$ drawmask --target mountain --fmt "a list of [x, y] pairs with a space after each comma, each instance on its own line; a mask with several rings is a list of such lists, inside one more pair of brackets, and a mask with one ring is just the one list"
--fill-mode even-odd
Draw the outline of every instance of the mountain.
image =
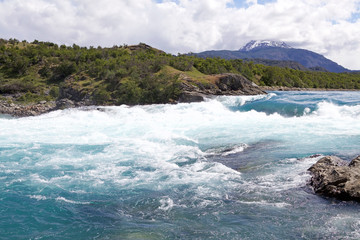
[[306, 68], [306, 67], [299, 63], [294, 61], [275, 60], [263, 59], [244, 59], [244, 61], [250, 61], [254, 63], [255, 64], [260, 64], [268, 66], [274, 66], [279, 67], [292, 69], [296, 70], [307, 71], [311, 70], [314, 71], [323, 71], [327, 72], [327, 70], [322, 68], [320, 69], [315, 68], [313, 69]]
[[292, 48], [284, 42], [280, 41], [276, 41], [262, 40], [261, 41], [257, 40], [253, 40], [249, 42], [239, 50], [242, 51], [250, 51], [254, 49], [262, 48], [267, 47], [275, 47], [288, 48]]
[[317, 53], [308, 50], [292, 48], [284, 42], [274, 41], [255, 41], [253, 40], [248, 43], [238, 50], [233, 51], [229, 50], [222, 50], [214, 51], [216, 50], [201, 52], [194, 55], [201, 57], [218, 57], [226, 59], [260, 59], [282, 61], [289, 61], [296, 62], [302, 65], [308, 69], [325, 69], [326, 71], [339, 73], [342, 72], [348, 72], [351, 71]]

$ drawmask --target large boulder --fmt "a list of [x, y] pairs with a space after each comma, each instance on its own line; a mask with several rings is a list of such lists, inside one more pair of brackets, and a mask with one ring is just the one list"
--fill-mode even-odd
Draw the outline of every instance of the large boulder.
[[222, 74], [217, 77], [219, 77], [217, 82], [215, 83], [222, 92], [222, 94], [232, 94], [247, 95], [251, 95], [266, 94], [266, 92], [262, 91], [257, 85], [243, 76], [238, 74]]
[[360, 202], [360, 156], [352, 160], [349, 164], [345, 161], [333, 156], [327, 156], [322, 158], [308, 169], [311, 173], [312, 177], [309, 183], [313, 188], [316, 193], [322, 195], [336, 198], [342, 200], [352, 200]]
[[180, 95], [178, 101], [182, 103], [200, 102], [204, 101], [204, 94], [197, 92], [193, 92], [183, 91]]

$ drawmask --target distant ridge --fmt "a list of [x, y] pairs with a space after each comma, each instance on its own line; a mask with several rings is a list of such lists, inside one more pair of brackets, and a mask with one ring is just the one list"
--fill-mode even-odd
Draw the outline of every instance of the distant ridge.
[[[246, 44], [238, 50], [232, 51], [228, 50], [208, 51], [197, 53], [195, 55], [206, 58], [207, 57], [218, 57], [226, 59], [245, 59], [249, 60], [254, 59], [272, 60], [281, 61], [287, 61], [296, 62], [302, 65], [306, 68], [310, 70], [322, 70], [326, 71], [339, 73], [344, 72], [349, 72], [351, 71], [317, 53], [307, 50], [303, 49], [299, 49], [293, 48], [284, 42], [278, 41], [260, 40], [252, 40]], [[283, 65], [288, 65], [287, 63]]]

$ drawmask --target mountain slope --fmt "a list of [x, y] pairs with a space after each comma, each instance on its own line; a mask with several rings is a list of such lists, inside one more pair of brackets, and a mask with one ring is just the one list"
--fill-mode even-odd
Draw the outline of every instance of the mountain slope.
[[[308, 50], [292, 48], [284, 43], [282, 42], [273, 42], [269, 44], [264, 44], [265, 40], [259, 43], [252, 41], [245, 45], [244, 47], [237, 51], [224, 50], [216, 51], [207, 51], [195, 54], [200, 57], [218, 57], [226, 59], [262, 59], [282, 61], [294, 61], [299, 63], [309, 69], [314, 69], [316, 68], [325, 69], [330, 72], [334, 72], [338, 73], [343, 72], [348, 72], [349, 70], [330, 60], [321, 55], [314, 52]], [[283, 45], [279, 44], [277, 43], [283, 43]]]
[[278, 41], [260, 40], [262, 41], [257, 40], [253, 40], [249, 42], [240, 49], [240, 51], [250, 51], [254, 49], [268, 47], [275, 47], [286, 48], [290, 48], [292, 47], [282, 41]]

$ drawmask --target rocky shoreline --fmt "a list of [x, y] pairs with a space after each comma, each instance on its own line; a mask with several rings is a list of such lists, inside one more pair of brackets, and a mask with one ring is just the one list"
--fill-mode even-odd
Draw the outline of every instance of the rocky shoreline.
[[54, 110], [55, 110], [56, 104], [54, 101], [49, 102], [43, 101], [40, 102], [35, 104], [23, 104], [15, 103], [11, 101], [4, 100], [0, 100], [0, 114], [4, 114], [9, 115], [16, 117], [20, 117], [35, 116]]
[[[223, 95], [254, 95], [267, 94], [267, 91], [358, 91], [360, 90], [348, 89], [331, 89], [309, 88], [272, 87], [268, 86], [258, 86], [240, 74], [226, 74], [212, 75], [213, 81], [212, 83], [203, 83], [197, 82], [185, 75], [180, 75], [181, 85], [181, 93], [179, 97], [176, 101], [172, 101], [171, 103], [180, 103], [201, 102], [207, 97]], [[35, 116], [52, 111], [60, 109], [98, 105], [96, 102], [90, 101], [90, 97], [86, 95], [85, 96], [75, 89], [69, 88], [60, 89], [60, 97], [55, 101], [41, 101], [37, 103], [25, 104], [19, 103], [15, 101], [16, 97], [11, 95], [3, 96], [0, 102], [0, 114], [5, 114], [16, 117], [20, 117]]]
[[321, 195], [329, 197], [333, 197], [340, 200], [350, 200], [360, 202], [360, 155], [354, 159], [349, 163], [337, 157], [333, 156], [325, 156], [319, 160], [308, 169], [312, 176], [310, 180], [309, 185], [313, 188], [315, 193]]
[[60, 99], [56, 101], [41, 101], [37, 103], [23, 104], [12, 101], [12, 97], [7, 95], [7, 100], [0, 100], [0, 114], [9, 115], [13, 117], [25, 117], [36, 116], [53, 111], [61, 109], [89, 106], [81, 102], [77, 102], [70, 100], [66, 98]]

